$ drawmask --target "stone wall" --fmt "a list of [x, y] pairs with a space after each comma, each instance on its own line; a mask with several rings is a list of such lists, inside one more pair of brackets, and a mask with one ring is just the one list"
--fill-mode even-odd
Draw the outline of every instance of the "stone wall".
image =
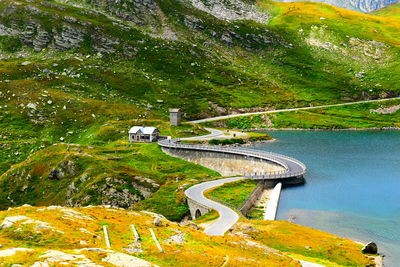
[[248, 212], [252, 209], [255, 203], [259, 200], [265, 189], [264, 183], [260, 181], [258, 185], [251, 194], [245, 201], [242, 206], [239, 210], [244, 216], [246, 216]]
[[283, 167], [275, 163], [269, 161], [258, 159], [244, 157], [246, 156], [215, 152], [199, 151], [194, 150], [172, 149], [163, 148], [163, 150], [166, 154], [183, 159], [187, 161], [195, 163], [209, 168], [218, 172], [224, 176], [231, 176], [242, 175], [246, 173], [252, 173], [256, 172], [258, 173], [275, 171], [279, 171], [283, 170]]

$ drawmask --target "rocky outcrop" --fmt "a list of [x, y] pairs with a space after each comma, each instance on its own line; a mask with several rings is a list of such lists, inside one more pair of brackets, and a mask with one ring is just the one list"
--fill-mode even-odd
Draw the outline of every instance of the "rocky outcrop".
[[190, 0], [193, 6], [205, 12], [210, 14], [219, 19], [230, 21], [243, 20], [252, 20], [261, 23], [267, 23], [269, 16], [265, 14], [258, 11], [255, 6], [240, 0], [227, 0], [223, 1], [217, 0]]
[[[92, 184], [89, 189], [101, 205], [109, 205], [115, 207], [128, 208], [135, 203], [136, 203], [151, 196], [152, 190], [155, 191], [155, 188], [147, 188], [135, 182], [130, 183], [123, 179], [108, 177], [101, 182]], [[67, 205], [72, 207], [75, 206], [82, 206], [90, 204], [92, 200], [92, 196], [88, 194], [84, 196], [79, 195], [82, 190], [83, 189], [73, 182], [67, 187]], [[147, 178], [141, 178], [144, 180]]]
[[383, 107], [376, 109], [371, 109], [370, 111], [371, 113], [386, 114], [393, 114], [400, 110], [400, 105], [395, 105], [393, 106], [387, 107]]
[[[50, 48], [59, 51], [65, 51], [81, 47], [90, 44], [95, 51], [105, 53], [114, 52], [120, 42], [117, 38], [108, 36], [102, 32], [101, 28], [94, 27], [90, 22], [82, 21], [67, 15], [63, 17], [55, 14], [49, 14], [36, 7], [27, 6], [22, 11], [21, 8], [11, 5], [7, 8], [0, 10], [0, 36], [10, 36], [19, 38], [22, 43], [26, 45], [34, 48], [34, 51], [39, 52], [46, 48]], [[24, 12], [29, 19], [25, 21], [20, 21], [16, 19], [18, 12]], [[50, 25], [39, 17], [47, 17], [54, 22]]]
[[85, 30], [74, 27], [70, 25], [64, 24], [62, 28], [62, 31], [54, 36], [54, 45], [57, 50], [63, 51], [79, 47], [81, 42], [83, 42], [84, 38], [84, 31]]
[[[78, 155], [74, 153], [60, 160], [48, 165], [36, 162], [26, 162], [21, 166], [7, 173], [2, 177], [6, 183], [0, 188], [0, 192], [8, 191], [7, 195], [3, 194], [0, 202], [4, 203], [4, 208], [15, 205], [19, 203], [29, 203], [35, 205], [41, 205], [42, 201], [47, 201], [50, 197], [53, 204], [64, 205], [72, 207], [82, 206], [94, 204], [100, 204], [123, 208], [128, 208], [132, 205], [142, 200], [150, 197], [160, 186], [152, 179], [137, 175], [108, 173], [99, 171], [91, 164], [86, 165], [81, 163], [93, 160], [92, 155]], [[46, 184], [45, 189], [43, 184]]]
[[371, 242], [367, 244], [362, 248], [362, 252], [366, 254], [377, 254], [378, 252], [378, 248], [376, 244], [377, 243]]
[[137, 25], [158, 25], [159, 23], [158, 13], [160, 9], [156, 1], [154, 0], [127, 0], [123, 1], [117, 0], [86, 0], [82, 1], [72, 0], [58, 0], [58, 2], [76, 6], [80, 7], [84, 6], [87, 8], [91, 8], [95, 11], [114, 16], [122, 20], [131, 22]]

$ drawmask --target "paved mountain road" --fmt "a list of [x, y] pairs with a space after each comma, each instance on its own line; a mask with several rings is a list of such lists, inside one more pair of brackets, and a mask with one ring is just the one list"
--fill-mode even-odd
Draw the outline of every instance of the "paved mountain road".
[[232, 118], [237, 117], [253, 115], [268, 114], [282, 112], [287, 112], [299, 110], [303, 110], [314, 109], [332, 107], [340, 106], [344, 106], [356, 104], [369, 103], [379, 102], [391, 100], [396, 100], [400, 99], [400, 97], [396, 97], [394, 98], [378, 99], [372, 100], [358, 101], [354, 102], [350, 102], [335, 104], [317, 106], [309, 107], [303, 107], [295, 108], [283, 109], [266, 111], [256, 112], [244, 113], [227, 115], [197, 120], [189, 121], [189, 123], [201, 123], [220, 120]]
[[209, 199], [204, 196], [204, 192], [210, 189], [220, 186], [224, 184], [245, 179], [247, 179], [243, 177], [235, 177], [231, 178], [228, 178], [210, 181], [195, 185], [191, 187], [185, 191], [185, 195], [189, 198], [205, 206], [215, 210], [219, 213], [220, 217], [213, 223], [206, 228], [204, 232], [209, 235], [216, 236], [223, 236], [225, 232], [231, 228], [239, 219], [239, 215], [235, 211], [228, 207], [219, 203]]

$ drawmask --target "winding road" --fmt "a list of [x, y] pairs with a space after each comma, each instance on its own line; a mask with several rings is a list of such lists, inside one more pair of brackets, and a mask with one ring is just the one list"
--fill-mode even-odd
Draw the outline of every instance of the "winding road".
[[210, 189], [223, 185], [223, 184], [237, 181], [245, 179], [244, 177], [234, 177], [232, 178], [228, 178], [211, 181], [195, 185], [191, 187], [185, 191], [185, 195], [189, 198], [207, 207], [215, 210], [219, 213], [220, 217], [216, 221], [206, 228], [204, 232], [209, 235], [216, 236], [223, 236], [225, 232], [231, 228], [239, 219], [239, 215], [235, 211], [228, 207], [217, 202], [213, 201], [209, 199], [204, 196], [204, 192]]

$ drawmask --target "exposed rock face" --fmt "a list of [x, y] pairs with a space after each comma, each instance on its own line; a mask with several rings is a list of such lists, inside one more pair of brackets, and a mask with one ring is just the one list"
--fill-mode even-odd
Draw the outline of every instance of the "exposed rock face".
[[105, 262], [107, 262], [112, 264], [116, 266], [130, 266], [147, 267], [158, 266], [151, 263], [136, 257], [122, 253], [115, 253], [111, 254], [110, 252], [107, 257], [102, 260]]
[[48, 179], [53, 180], [58, 180], [62, 179], [63, 175], [64, 176], [62, 172], [60, 170], [54, 169], [52, 171], [51, 169], [50, 175], [49, 173]]
[[268, 15], [258, 12], [254, 6], [243, 1], [237, 0], [227, 0], [223, 1], [217, 0], [190, 0], [193, 6], [216, 17], [220, 19], [231, 21], [240, 20], [252, 20], [261, 23], [265, 23], [268, 19]]
[[62, 51], [74, 48], [79, 47], [79, 45], [83, 40], [83, 33], [84, 31], [82, 29], [76, 28], [66, 24], [67, 25], [63, 25], [63, 30], [58, 34], [54, 37], [54, 44], [56, 49]]
[[368, 254], [377, 254], [378, 252], [378, 248], [376, 244], [377, 243], [371, 242], [369, 243], [362, 248], [362, 252]]
[[165, 243], [170, 244], [182, 244], [186, 242], [184, 236], [184, 234], [183, 233], [179, 233], [177, 234], [171, 236], [171, 237], [164, 241]]
[[110, 14], [123, 20], [132, 22], [137, 25], [157, 24], [159, 19], [158, 20], [157, 16], [159, 12], [159, 8], [155, 0], [123, 0], [125, 1], [117, 0], [86, 0], [82, 1], [70, 0], [58, 0], [58, 2], [78, 6], [86, 5], [91, 7], [98, 11]]
[[77, 170], [76, 171], [77, 168], [74, 162], [70, 160], [68, 160], [63, 162], [56, 168], [52, 169], [48, 177], [51, 180], [60, 180], [66, 175], [75, 175]]
[[[11, 4], [8, 8], [2, 9], [0, 13], [0, 36], [11, 36], [19, 38], [23, 44], [33, 47], [35, 52], [39, 52], [46, 48], [51, 48], [60, 51], [65, 51], [83, 46], [85, 40], [90, 40], [95, 51], [108, 53], [115, 51], [115, 47], [120, 43], [118, 39], [109, 37], [102, 33], [99, 29], [94, 27], [89, 23], [84, 21], [80, 21], [75, 18], [67, 16], [63, 17], [53, 14], [52, 19], [56, 22], [52, 25], [44, 25], [38, 20], [31, 19], [22, 23], [16, 20], [14, 15], [21, 11], [16, 7]], [[50, 16], [46, 12], [39, 9], [28, 6], [22, 11], [28, 14], [43, 16]]]
[[21, 248], [12, 248], [8, 249], [0, 251], [0, 257], [6, 257], [15, 255], [16, 253], [21, 251], [28, 252], [33, 251], [33, 249]]
[[[141, 191], [135, 191], [131, 189], [121, 189], [121, 187], [129, 187], [128, 182], [122, 179], [110, 177], [105, 179], [106, 183], [102, 185], [97, 184], [93, 184], [90, 188], [90, 190], [95, 191], [98, 196], [100, 196], [100, 201], [102, 205], [108, 205], [116, 207], [128, 208], [135, 203], [144, 199], [144, 197]], [[67, 204], [69, 206], [78, 206], [85, 205], [90, 202], [90, 196], [86, 196], [83, 198], [76, 198], [76, 196], [80, 190], [73, 182], [67, 187], [67, 195], [68, 199]], [[149, 192], [146, 191], [145, 194]]]
[[[393, 4], [399, 2], [399, 0], [313, 0], [311, 1], [329, 4], [348, 9], [356, 11], [367, 12], [365, 13], [380, 9], [388, 5]], [[285, 2], [290, 2], [303, 1], [301, 0], [278, 0], [276, 1]]]
[[370, 111], [371, 113], [386, 114], [393, 114], [400, 110], [400, 105], [393, 105], [395, 106], [388, 107], [384, 107], [376, 109], [371, 109]]

